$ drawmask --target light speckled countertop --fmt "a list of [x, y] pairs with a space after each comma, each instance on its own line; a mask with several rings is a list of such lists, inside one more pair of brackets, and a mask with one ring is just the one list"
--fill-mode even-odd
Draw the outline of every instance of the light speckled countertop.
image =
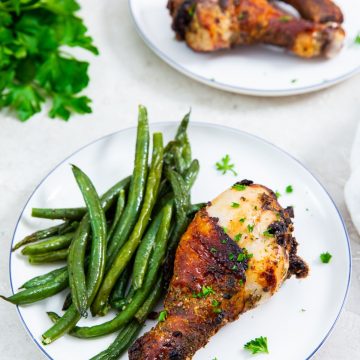
[[[315, 174], [331, 194], [345, 219], [350, 234], [353, 257], [353, 271], [351, 288], [345, 309], [330, 338], [313, 358], [319, 360], [352, 360], [360, 357], [360, 239], [355, 231], [344, 203], [343, 186], [349, 175], [349, 158], [352, 141], [360, 116], [360, 75], [327, 90], [307, 95], [270, 99], [241, 96], [218, 91], [197, 83], [174, 71], [154, 55], [137, 36], [130, 19], [126, 1], [109, 0], [105, 2], [84, 2], [82, 13], [101, 51], [101, 56], [95, 58], [90, 55], [78, 53], [91, 61], [90, 75], [92, 80], [87, 93], [94, 101], [92, 116], [74, 117], [68, 124], [59, 120], [50, 120], [42, 113], [24, 124], [1, 112], [0, 119], [0, 241], [2, 245], [0, 255], [0, 293], [9, 293], [8, 255], [12, 233], [21, 210], [33, 189], [48, 172], [65, 157], [80, 147], [95, 139], [120, 129], [135, 125], [138, 104], [143, 102], [148, 108], [151, 121], [178, 121], [191, 105], [193, 120], [222, 124], [250, 132], [273, 142], [296, 157]], [[42, 355], [27, 335], [17, 315], [16, 308], [0, 301], [1, 330], [0, 335], [0, 355], [2, 359], [44, 359]]]

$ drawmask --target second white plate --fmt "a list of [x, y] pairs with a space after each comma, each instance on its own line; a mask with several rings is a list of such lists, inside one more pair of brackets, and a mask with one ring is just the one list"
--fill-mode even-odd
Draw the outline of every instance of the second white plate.
[[356, 0], [335, 0], [341, 8], [345, 17], [344, 27], [347, 34], [344, 48], [339, 55], [331, 59], [300, 59], [282, 50], [267, 46], [261, 45], [242, 47], [227, 51], [205, 54], [196, 53], [189, 49], [184, 42], [176, 41], [174, 33], [171, 28], [171, 18], [166, 7], [167, 0], [129, 0], [130, 11], [139, 34], [147, 45], [161, 58], [171, 66], [182, 73], [196, 80], [213, 87], [237, 93], [260, 96], [282, 96], [306, 93], [325, 88], [340, 82], [360, 72], [360, 44], [355, 44], [354, 39], [360, 31], [359, 17], [360, 9], [360, 2]]

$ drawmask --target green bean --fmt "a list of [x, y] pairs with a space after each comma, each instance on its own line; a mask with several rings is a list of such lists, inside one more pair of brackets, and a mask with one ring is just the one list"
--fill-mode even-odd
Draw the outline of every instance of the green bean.
[[48, 273], [38, 276], [35, 277], [25, 282], [20, 288], [21, 289], [27, 289], [31, 288], [48, 283], [50, 281], [51, 281], [60, 274], [66, 272], [67, 274], [67, 267], [63, 267], [58, 269], [53, 270]]
[[115, 215], [111, 225], [107, 234], [107, 242], [109, 242], [114, 232], [116, 227], [119, 222], [124, 209], [125, 203], [125, 191], [123, 190], [121, 190], [119, 194], [117, 202], [115, 211]]
[[136, 148], [133, 175], [131, 181], [128, 199], [126, 206], [119, 222], [117, 225], [112, 237], [109, 242], [107, 252], [107, 270], [111, 267], [120, 249], [126, 241], [134, 226], [140, 209], [144, 194], [147, 174], [148, 170], [149, 133], [149, 128], [146, 108], [142, 106], [139, 106], [138, 124], [137, 131]]
[[85, 316], [88, 301], [86, 285], [85, 266], [85, 254], [89, 237], [90, 227], [89, 214], [86, 214], [83, 218], [75, 234], [74, 239], [70, 247], [68, 259], [69, 282], [72, 298], [72, 302], [81, 315], [81, 316]]
[[205, 207], [206, 207], [207, 204], [205, 203], [198, 203], [196, 204], [192, 204], [188, 209], [187, 214], [190, 219], [192, 219], [198, 211]]
[[60, 250], [69, 247], [75, 233], [67, 233], [69, 234], [55, 236], [51, 237], [44, 241], [39, 243], [28, 245], [22, 249], [22, 255], [34, 255], [46, 253], [51, 251]]
[[192, 187], [198, 175], [200, 168], [199, 161], [196, 159], [194, 159], [191, 163], [189, 167], [184, 173], [184, 180], [187, 185], [188, 190], [190, 190]]
[[35, 255], [29, 255], [28, 260], [31, 264], [38, 264], [51, 263], [59, 261], [63, 261], [67, 259], [68, 253], [68, 249], [63, 249], [59, 250], [46, 253]]
[[123, 246], [116, 257], [111, 267], [106, 275], [93, 304], [91, 308], [93, 315], [98, 314], [105, 314], [108, 309], [108, 298], [117, 280], [135, 252], [140, 242], [147, 225], [156, 200], [157, 195], [161, 178], [163, 161], [163, 141], [161, 133], [154, 133], [153, 138], [153, 149], [152, 160], [146, 186], [145, 196], [144, 201], [138, 220], [128, 241]]
[[142, 327], [142, 325], [135, 320], [130, 323], [121, 331], [120, 331], [118, 335], [112, 344], [106, 349], [100, 353], [91, 358], [90, 360], [115, 360], [119, 358], [121, 354], [129, 348], [133, 343]]
[[12, 251], [14, 251], [21, 247], [30, 243], [36, 242], [55, 235], [62, 235], [73, 231], [77, 228], [78, 224], [77, 222], [64, 222], [64, 223], [42, 230], [40, 230], [32, 234], [27, 236], [23, 239], [13, 246]]
[[145, 322], [150, 312], [152, 311], [159, 301], [164, 290], [164, 288], [163, 279], [162, 274], [158, 279], [153, 289], [149, 295], [147, 299], [136, 313], [135, 318], [141, 323]]
[[[45, 332], [42, 336], [42, 344], [46, 345], [51, 343], [68, 332], [74, 327], [81, 317], [73, 303], [66, 311], [59, 321]], [[127, 177], [116, 184], [107, 191], [101, 198], [101, 204], [105, 212], [108, 210], [111, 205], [118, 195], [120, 191], [128, 186], [131, 178]]]
[[49, 329], [42, 335], [42, 342], [44, 345], [48, 345], [60, 337], [64, 334], [72, 330], [80, 319], [81, 317], [73, 303], [66, 311], [62, 317]]
[[131, 302], [133, 299], [135, 292], [135, 290], [133, 286], [130, 286], [129, 290], [125, 297], [122, 299], [117, 300], [111, 303], [111, 307], [119, 311], [123, 311]]
[[[78, 282], [74, 279], [76, 290], [72, 295], [72, 299], [81, 315], [86, 317], [87, 308], [92, 302], [100, 286], [104, 274], [105, 268], [106, 240], [106, 220], [100, 199], [91, 181], [85, 173], [73, 165], [72, 168], [74, 175], [86, 203], [90, 220], [92, 232], [92, 240], [90, 254], [88, 277], [86, 282]], [[86, 241], [82, 251], [72, 253], [73, 257], [69, 261], [69, 276], [76, 275], [70, 271], [70, 267], [73, 261], [78, 261], [84, 263], [86, 245]], [[83, 287], [85, 295], [87, 287], [87, 298], [86, 295], [83, 302], [81, 297], [76, 302], [75, 299], [80, 293], [77, 292]], [[73, 270], [83, 272], [85, 280], [85, 271], [84, 266], [81, 268]]]
[[55, 208], [57, 209], [49, 208], [32, 208], [32, 214], [31, 212], [32, 217], [48, 219], [77, 220], [81, 220], [83, 216], [84, 216], [86, 212], [86, 208], [82, 207], [80, 208]]
[[148, 266], [148, 262], [155, 242], [157, 232], [158, 232], [162, 218], [163, 213], [159, 212], [158, 214], [152, 222], [150, 226], [142, 240], [136, 253], [136, 256], [134, 261], [134, 265], [132, 279], [132, 285], [135, 290], [139, 289], [142, 286], [146, 271]]
[[156, 282], [159, 270], [164, 260], [169, 236], [169, 231], [172, 215], [172, 205], [167, 205], [164, 209], [164, 214], [156, 240], [156, 244], [153, 251], [150, 261], [149, 270], [146, 276], [143, 286], [135, 292], [133, 299], [129, 305], [113, 319], [102, 324], [89, 327], [78, 327], [71, 332], [71, 335], [81, 338], [89, 338], [101, 336], [118, 330], [122, 326], [128, 323], [138, 311], [147, 298], [154, 286]]
[[44, 299], [54, 295], [58, 293], [64, 289], [68, 286], [68, 274], [65, 272], [63, 272], [50, 281], [44, 284], [32, 287], [19, 292], [7, 298], [1, 295], [0, 296], [3, 299], [17, 305], [21, 305], [33, 303]]
[[65, 311], [71, 306], [72, 302], [71, 292], [69, 292], [65, 298], [62, 308], [62, 311]]
[[129, 280], [132, 272], [132, 265], [133, 264], [129, 263], [119, 278], [112, 292], [110, 301], [111, 303], [124, 299]]

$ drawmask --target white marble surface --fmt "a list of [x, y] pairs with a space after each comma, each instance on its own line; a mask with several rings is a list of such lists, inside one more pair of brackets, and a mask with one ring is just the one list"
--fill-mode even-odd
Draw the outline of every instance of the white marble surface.
[[[9, 293], [8, 256], [12, 233], [21, 209], [34, 188], [49, 171], [66, 156], [92, 140], [120, 129], [135, 125], [138, 102], [147, 105], [151, 121], [178, 121], [191, 105], [193, 111], [193, 120], [224, 124], [256, 134], [282, 147], [303, 162], [321, 181], [333, 197], [345, 219], [350, 234], [353, 256], [353, 272], [351, 289], [345, 309], [333, 333], [314, 358], [318, 360], [352, 360], [360, 357], [360, 239], [354, 229], [344, 203], [343, 186], [349, 175], [349, 160], [351, 145], [360, 116], [360, 75], [327, 90], [307, 95], [284, 98], [267, 99], [235, 95], [208, 88], [182, 76], [163, 63], [144, 45], [135, 32], [128, 14], [126, 1], [108, 0], [102, 2], [89, 0], [84, 3], [82, 12], [101, 51], [101, 56], [95, 58], [80, 51], [80, 55], [91, 60], [90, 72], [92, 81], [87, 92], [94, 100], [92, 115], [75, 117], [67, 123], [59, 120], [49, 120], [43, 113], [23, 124], [10, 116], [0, 113], [0, 187], [1, 191], [0, 212], [0, 293]], [[14, 307], [0, 301], [0, 354], [1, 359], [43, 359], [43, 356], [32, 342], [21, 325]]]

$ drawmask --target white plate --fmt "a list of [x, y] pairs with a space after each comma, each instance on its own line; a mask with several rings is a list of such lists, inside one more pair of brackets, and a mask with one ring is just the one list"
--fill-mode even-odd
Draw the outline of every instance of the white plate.
[[147, 45], [161, 58], [171, 66], [182, 73], [209, 86], [237, 93], [260, 96], [282, 96], [306, 93], [325, 88], [351, 77], [360, 71], [360, 45], [355, 45], [354, 40], [360, 29], [359, 19], [360, 7], [360, 2], [356, 0], [335, 0], [341, 8], [345, 17], [344, 27], [347, 34], [344, 48], [340, 54], [332, 59], [304, 59], [298, 58], [282, 50], [267, 46], [261, 45], [245, 47], [239, 47], [233, 50], [207, 54], [196, 53], [189, 49], [184, 42], [175, 41], [174, 33], [171, 29], [171, 19], [166, 6], [167, 0], [129, 0], [130, 11], [139, 34]]
[[[299, 243], [299, 251], [311, 268], [310, 276], [304, 280], [289, 279], [269, 302], [245, 314], [237, 321], [228, 325], [212, 338], [207, 346], [196, 353], [195, 360], [208, 360], [216, 357], [220, 360], [235, 360], [248, 359], [249, 355], [242, 347], [247, 341], [259, 336], [268, 336], [270, 355], [263, 356], [259, 355], [257, 359], [302, 360], [311, 357], [324, 341], [333, 327], [344, 304], [349, 284], [351, 266], [349, 242], [342, 219], [330, 197], [317, 180], [297, 161], [277, 147], [249, 134], [228, 128], [192, 122], [189, 131], [194, 156], [200, 160], [201, 168], [199, 177], [193, 189], [193, 202], [210, 200], [239, 179], [247, 178], [284, 193], [285, 187], [290, 183], [295, 191], [289, 195], [284, 194], [279, 198], [282, 206], [295, 205], [295, 233]], [[92, 178], [98, 191], [102, 193], [118, 180], [131, 173], [136, 128], [130, 128], [100, 139], [81, 149], [59, 164], [37, 187], [25, 206], [15, 230], [13, 242], [17, 242], [26, 235], [40, 228], [49, 226], [49, 221], [30, 218], [31, 207], [44, 207], [79, 206], [83, 201], [71, 172], [70, 163], [78, 165]], [[51, 325], [45, 311], [60, 311], [65, 293], [32, 305], [19, 308], [19, 314], [30, 335], [46, 356], [58, 360], [73, 359], [75, 353], [78, 360], [87, 359], [107, 347], [115, 335], [89, 341], [76, 339], [66, 336], [45, 348], [40, 341], [41, 334]], [[30, 266], [17, 251], [10, 255], [10, 272], [12, 289], [16, 290], [25, 280], [50, 270], [50, 266]], [[236, 165], [239, 176], [218, 174], [213, 165], [225, 154], [229, 154]], [[176, 124], [172, 123], [151, 124], [151, 131], [162, 131], [167, 142], [175, 133]], [[327, 250], [334, 256], [329, 265], [320, 264], [319, 254]], [[104, 318], [91, 319], [81, 322], [102, 323]], [[149, 321], [144, 331], [150, 329], [154, 322]], [[128, 359], [126, 354], [121, 359]]]

